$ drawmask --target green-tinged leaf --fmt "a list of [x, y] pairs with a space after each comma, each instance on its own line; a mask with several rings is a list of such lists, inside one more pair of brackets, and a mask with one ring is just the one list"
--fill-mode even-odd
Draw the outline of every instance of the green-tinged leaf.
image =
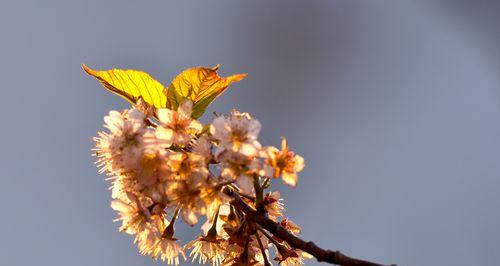
[[201, 116], [211, 102], [227, 89], [231, 83], [240, 81], [248, 75], [246, 74], [237, 74], [226, 77], [220, 77], [217, 72], [219, 65], [212, 68], [200, 67], [189, 68], [185, 70], [174, 79], [166, 91], [167, 99], [167, 107], [175, 110], [185, 98], [193, 101], [193, 110], [192, 117], [197, 118]]
[[122, 97], [134, 105], [140, 97], [148, 104], [157, 108], [166, 108], [166, 97], [163, 93], [164, 87], [161, 83], [157, 81], [148, 74], [144, 72], [135, 70], [127, 70], [115, 69], [104, 71], [99, 71], [90, 69], [85, 65], [81, 65], [85, 72], [94, 77], [108, 90]]

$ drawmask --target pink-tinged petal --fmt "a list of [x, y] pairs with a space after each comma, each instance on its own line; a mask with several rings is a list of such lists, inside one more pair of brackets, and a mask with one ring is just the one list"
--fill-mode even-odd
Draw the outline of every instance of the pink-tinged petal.
[[248, 127], [248, 131], [251, 138], [256, 139], [257, 139], [259, 133], [261, 129], [261, 125], [259, 121], [255, 119], [252, 119], [249, 124]]
[[132, 210], [133, 208], [127, 204], [120, 200], [113, 200], [111, 203], [111, 208], [116, 211], [119, 212], [128, 212]]
[[158, 116], [159, 121], [163, 124], [168, 124], [172, 122], [174, 117], [174, 111], [166, 108], [162, 108], [157, 110]]
[[242, 143], [239, 148], [239, 152], [245, 156], [251, 157], [257, 155], [258, 151], [258, 149], [253, 145], [255, 144], [246, 143]]
[[223, 135], [227, 134], [226, 123], [226, 119], [222, 116], [220, 116], [213, 120], [212, 125], [210, 129], [210, 133], [216, 138], [218, 138], [218, 139], [223, 137]]
[[176, 153], [171, 153], [168, 157], [168, 164], [176, 165], [182, 161], [183, 159], [184, 161], [185, 155], [183, 153], [179, 152], [174, 152]]
[[250, 161], [247, 165], [248, 165], [248, 169], [249, 169], [251, 173], [255, 173], [261, 176], [263, 176], [262, 166], [261, 162], [257, 159], [254, 158], [254, 159]]
[[[206, 235], [208, 231], [209, 231], [212, 226], [212, 221], [211, 223], [210, 219], [207, 219], [203, 225], [202, 224], [201, 229], [204, 235]], [[218, 228], [219, 224], [219, 222], [217, 225]]]
[[192, 120], [188, 126], [188, 128], [196, 134], [197, 133], [201, 132], [203, 128], [203, 126], [200, 122], [196, 120]]
[[286, 184], [290, 186], [295, 187], [297, 184], [298, 178], [296, 173], [284, 172], [282, 174], [282, 179], [284, 182]]
[[178, 112], [180, 116], [186, 118], [190, 118], [192, 113], [193, 103], [192, 101], [188, 100], [184, 100], [178, 108], [177, 112]]
[[260, 151], [262, 148], [262, 146], [259, 141], [255, 140], [253, 142], [252, 140], [252, 145], [258, 150]]
[[136, 109], [131, 109], [127, 114], [127, 118], [133, 120], [141, 121], [145, 119], [145, 114], [142, 112]]
[[173, 135], [173, 139], [172, 139], [175, 144], [183, 146], [187, 144], [188, 144], [191, 139], [191, 136], [188, 134], [187, 134], [178, 133]]
[[253, 193], [253, 178], [249, 176], [245, 175], [241, 175], [236, 179], [236, 183], [237, 185], [245, 194], [250, 195]]
[[271, 166], [267, 164], [264, 164], [263, 168], [262, 169], [259, 173], [261, 176], [268, 177], [274, 177], [274, 168]]
[[303, 157], [299, 155], [295, 155], [294, 160], [295, 163], [294, 168], [296, 172], [298, 172], [302, 171], [305, 165], [305, 161]]
[[265, 154], [265, 158], [272, 160], [274, 160], [276, 159], [276, 155], [279, 151], [276, 147], [272, 146], [267, 146], [269, 147], [265, 147], [264, 152], [265, 150], [264, 156]]
[[275, 192], [271, 192], [270, 197], [276, 200], [277, 202], [281, 197], [280, 192], [278, 191], [273, 191]]
[[173, 137], [174, 133], [172, 129], [168, 128], [160, 127], [158, 127], [156, 131], [156, 137], [158, 141], [158, 144], [162, 147], [167, 148], [171, 146], [173, 142]]
[[207, 135], [203, 135], [197, 139], [193, 147], [193, 152], [197, 154], [201, 155], [206, 158], [210, 158], [211, 156], [211, 143]]
[[150, 129], [146, 129], [142, 137], [142, 142], [143, 142], [146, 149], [153, 149], [157, 148], [155, 146], [157, 143], [156, 132]]
[[287, 139], [283, 137], [282, 139], [281, 146], [282, 151], [288, 150], [288, 146]]
[[105, 126], [109, 129], [111, 133], [115, 133], [120, 132], [124, 124], [124, 119], [119, 112], [115, 111], [110, 111], [108, 116], [105, 116], [104, 118]]

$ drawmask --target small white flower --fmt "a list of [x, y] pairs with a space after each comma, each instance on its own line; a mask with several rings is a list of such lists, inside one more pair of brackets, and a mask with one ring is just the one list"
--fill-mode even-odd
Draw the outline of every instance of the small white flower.
[[155, 258], [167, 262], [168, 265], [179, 265], [180, 260], [178, 256], [182, 256], [185, 260], [186, 258], [183, 247], [179, 244], [177, 240], [173, 239], [167, 239], [163, 238], [158, 241], [152, 251], [151, 255]]
[[168, 265], [179, 265], [181, 256], [186, 259], [183, 248], [180, 245], [175, 238], [163, 236], [163, 233], [166, 228], [164, 218], [158, 215], [153, 217], [147, 227], [145, 227], [143, 231], [137, 233], [135, 240], [139, 249], [140, 255], [150, 255], [154, 259], [158, 259], [167, 262]]
[[294, 153], [293, 151], [290, 151], [287, 142], [287, 141], [284, 137], [282, 140], [282, 149], [281, 151], [275, 147], [266, 147], [262, 153], [262, 156], [265, 158], [264, 171], [268, 175], [266, 176], [277, 178], [281, 176], [284, 183], [292, 187], [296, 186], [298, 179], [297, 173], [303, 170], [305, 163], [303, 157]]
[[118, 212], [118, 218], [114, 221], [121, 221], [122, 223], [120, 230], [125, 232], [128, 234], [136, 234], [141, 232], [145, 230], [149, 223], [151, 219], [151, 214], [147, 208], [152, 205], [152, 201], [146, 198], [140, 199], [136, 196], [128, 192], [126, 199], [114, 200], [111, 203], [111, 208]]
[[219, 142], [215, 155], [217, 159], [223, 152], [227, 151], [239, 154], [246, 157], [251, 157], [257, 155], [262, 145], [257, 140], [261, 125], [259, 121], [251, 118], [251, 116], [247, 113], [241, 113], [235, 110], [233, 110], [230, 116], [226, 117], [222, 116], [216, 118], [211, 124], [210, 131], [214, 139]]
[[167, 148], [174, 144], [181, 146], [187, 145], [191, 141], [192, 136], [200, 132], [203, 128], [201, 123], [191, 118], [193, 102], [186, 100], [182, 102], [177, 111], [164, 108], [157, 110], [160, 123], [156, 131], [156, 135], [162, 147], [166, 147]]
[[137, 109], [131, 109], [120, 113], [116, 111], [112, 111], [104, 119], [105, 123], [105, 127], [109, 129], [109, 133], [103, 132], [99, 132], [95, 139], [96, 143], [95, 151], [98, 158], [97, 162], [102, 172], [107, 171], [111, 174], [116, 174], [118, 175], [128, 173], [136, 167], [137, 160], [148, 146], [154, 145], [155, 138], [151, 128], [146, 127], [145, 122], [145, 115]]
[[199, 236], [197, 239], [193, 240], [186, 244], [185, 249], [192, 249], [190, 256], [193, 262], [198, 258], [198, 262], [201, 264], [205, 264], [208, 262], [215, 266], [219, 266], [223, 261], [226, 248], [227, 242], [220, 238], [216, 237], [207, 237]]

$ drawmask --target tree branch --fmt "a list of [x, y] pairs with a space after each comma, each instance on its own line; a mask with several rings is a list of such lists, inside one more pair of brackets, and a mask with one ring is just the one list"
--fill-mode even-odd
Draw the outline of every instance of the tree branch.
[[388, 265], [379, 264], [349, 257], [338, 251], [325, 250], [319, 247], [312, 241], [307, 242], [297, 237], [289, 232], [279, 224], [268, 218], [267, 216], [260, 213], [249, 205], [241, 198], [239, 194], [229, 187], [227, 187], [222, 191], [233, 199], [231, 204], [247, 215], [247, 219], [258, 224], [271, 233], [288, 243], [291, 247], [299, 249], [308, 253], [315, 257], [320, 262], [327, 262], [333, 264], [344, 266], [386, 266]]

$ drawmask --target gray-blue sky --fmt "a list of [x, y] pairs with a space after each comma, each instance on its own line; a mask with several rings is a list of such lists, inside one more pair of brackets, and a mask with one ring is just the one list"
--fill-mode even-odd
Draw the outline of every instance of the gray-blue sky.
[[[0, 10], [0, 63], [3, 123], [0, 135], [2, 171], [0, 185], [3, 214], [0, 223], [3, 233], [0, 249], [0, 265], [161, 265], [138, 255], [129, 237], [117, 233], [117, 224], [111, 222], [115, 215], [109, 207], [110, 195], [103, 177], [97, 175], [90, 154], [91, 138], [100, 127], [107, 110], [124, 108], [126, 104], [103, 89], [80, 69], [81, 62], [97, 68], [121, 67], [145, 70], [164, 83], [188, 66], [222, 64], [223, 73], [249, 72], [250, 76], [216, 101], [209, 111], [227, 112], [233, 107], [253, 113], [263, 124], [261, 136], [263, 144], [279, 145], [279, 136], [286, 136], [294, 149], [306, 158], [307, 164], [296, 190], [275, 186], [284, 191], [289, 216], [303, 226], [303, 236], [321, 245], [363, 258], [402, 265], [494, 265], [500, 258], [495, 246], [500, 240], [500, 181], [499, 64], [498, 5], [493, 1], [389, 1], [137, 1], [3, 1]], [[196, 228], [179, 227], [179, 235], [187, 237], [197, 233]]]

